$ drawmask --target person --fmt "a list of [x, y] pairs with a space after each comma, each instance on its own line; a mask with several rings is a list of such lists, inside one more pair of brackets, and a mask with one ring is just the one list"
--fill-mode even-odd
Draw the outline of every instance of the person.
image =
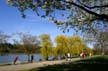
[[70, 55], [70, 53], [67, 53], [67, 55], [68, 59], [66, 60], [70, 61], [71, 60]]
[[85, 53], [83, 51], [82, 53], [82, 57], [84, 60], [85, 56]]
[[80, 57], [82, 57], [82, 53], [80, 53]]
[[91, 52], [89, 55], [90, 56], [92, 56]]
[[16, 58], [14, 59], [14, 63], [15, 65], [18, 60], [19, 59], [17, 55]]
[[33, 63], [34, 57], [35, 56], [31, 55], [31, 63]]
[[67, 61], [67, 54], [66, 52], [64, 56], [65, 58]]
[[42, 61], [41, 57], [39, 60], [40, 61]]

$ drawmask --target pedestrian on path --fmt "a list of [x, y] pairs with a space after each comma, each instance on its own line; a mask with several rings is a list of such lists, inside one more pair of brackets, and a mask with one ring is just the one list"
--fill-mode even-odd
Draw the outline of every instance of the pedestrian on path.
[[16, 58], [15, 58], [13, 63], [16, 64], [17, 60], [18, 62], [19, 57], [17, 55]]
[[34, 57], [34, 55], [31, 55], [31, 63], [33, 63]]

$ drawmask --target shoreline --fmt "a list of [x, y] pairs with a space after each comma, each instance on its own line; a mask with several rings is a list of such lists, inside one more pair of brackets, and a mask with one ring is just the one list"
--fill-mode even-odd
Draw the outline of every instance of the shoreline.
[[60, 64], [67, 62], [66, 60], [57, 60], [55, 61], [44, 61], [31, 63], [25, 64], [12, 65], [0, 66], [0, 71], [19, 71], [26, 70], [34, 68], [41, 67], [49, 65]]

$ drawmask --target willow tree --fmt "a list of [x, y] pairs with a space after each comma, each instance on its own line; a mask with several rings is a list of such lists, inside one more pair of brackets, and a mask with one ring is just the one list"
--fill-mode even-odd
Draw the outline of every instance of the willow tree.
[[52, 53], [54, 57], [55, 60], [57, 60], [59, 56], [61, 50], [57, 47], [53, 47], [52, 49]]
[[[25, 19], [26, 15], [25, 12], [26, 10], [30, 10], [30, 9], [35, 12], [36, 12], [37, 15], [43, 17], [50, 17], [50, 20], [57, 24], [57, 25], [62, 27], [63, 31], [64, 30], [68, 29], [67, 30], [71, 28], [77, 29], [81, 29], [81, 31], [87, 31], [96, 33], [95, 27], [93, 27], [100, 23], [97, 23], [101, 21], [104, 22], [100, 24], [103, 24], [104, 26], [108, 26], [107, 24], [104, 24], [107, 23], [108, 19], [108, 10], [107, 12], [108, 4], [108, 0], [7, 0], [8, 4], [17, 8], [21, 13], [23, 18], [24, 17]], [[60, 15], [61, 17], [65, 17], [65, 20], [61, 19], [63, 20], [61, 20], [56, 17]], [[43, 13], [39, 12], [42, 11]]]
[[74, 37], [69, 37], [69, 46], [70, 50], [69, 48], [71, 54], [75, 55], [79, 55], [83, 50], [86, 54], [89, 54], [91, 52], [90, 49], [91, 48], [88, 48], [81, 38], [78, 36], [72, 36]]
[[69, 52], [68, 45], [68, 38], [66, 36], [62, 35], [58, 36], [55, 38], [56, 45], [57, 43], [56, 48], [58, 48], [59, 51], [60, 49], [59, 54], [60, 55], [64, 55], [68, 53]]
[[50, 35], [46, 34], [44, 34], [40, 36], [41, 38], [41, 47], [42, 45], [41, 51], [42, 55], [45, 60], [49, 60], [47, 59], [51, 56], [52, 50], [51, 46], [52, 48], [52, 43], [50, 37]]

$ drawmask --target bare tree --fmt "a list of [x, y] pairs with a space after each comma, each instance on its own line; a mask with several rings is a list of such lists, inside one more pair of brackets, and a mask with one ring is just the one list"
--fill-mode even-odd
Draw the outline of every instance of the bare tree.
[[29, 33], [25, 33], [19, 32], [21, 33], [16, 33], [19, 35], [20, 39], [19, 44], [21, 44], [24, 50], [24, 51], [28, 56], [28, 62], [30, 62], [30, 54], [32, 54], [36, 52], [36, 50], [38, 47], [40, 43], [38, 39], [37, 40], [37, 36], [32, 35]]

